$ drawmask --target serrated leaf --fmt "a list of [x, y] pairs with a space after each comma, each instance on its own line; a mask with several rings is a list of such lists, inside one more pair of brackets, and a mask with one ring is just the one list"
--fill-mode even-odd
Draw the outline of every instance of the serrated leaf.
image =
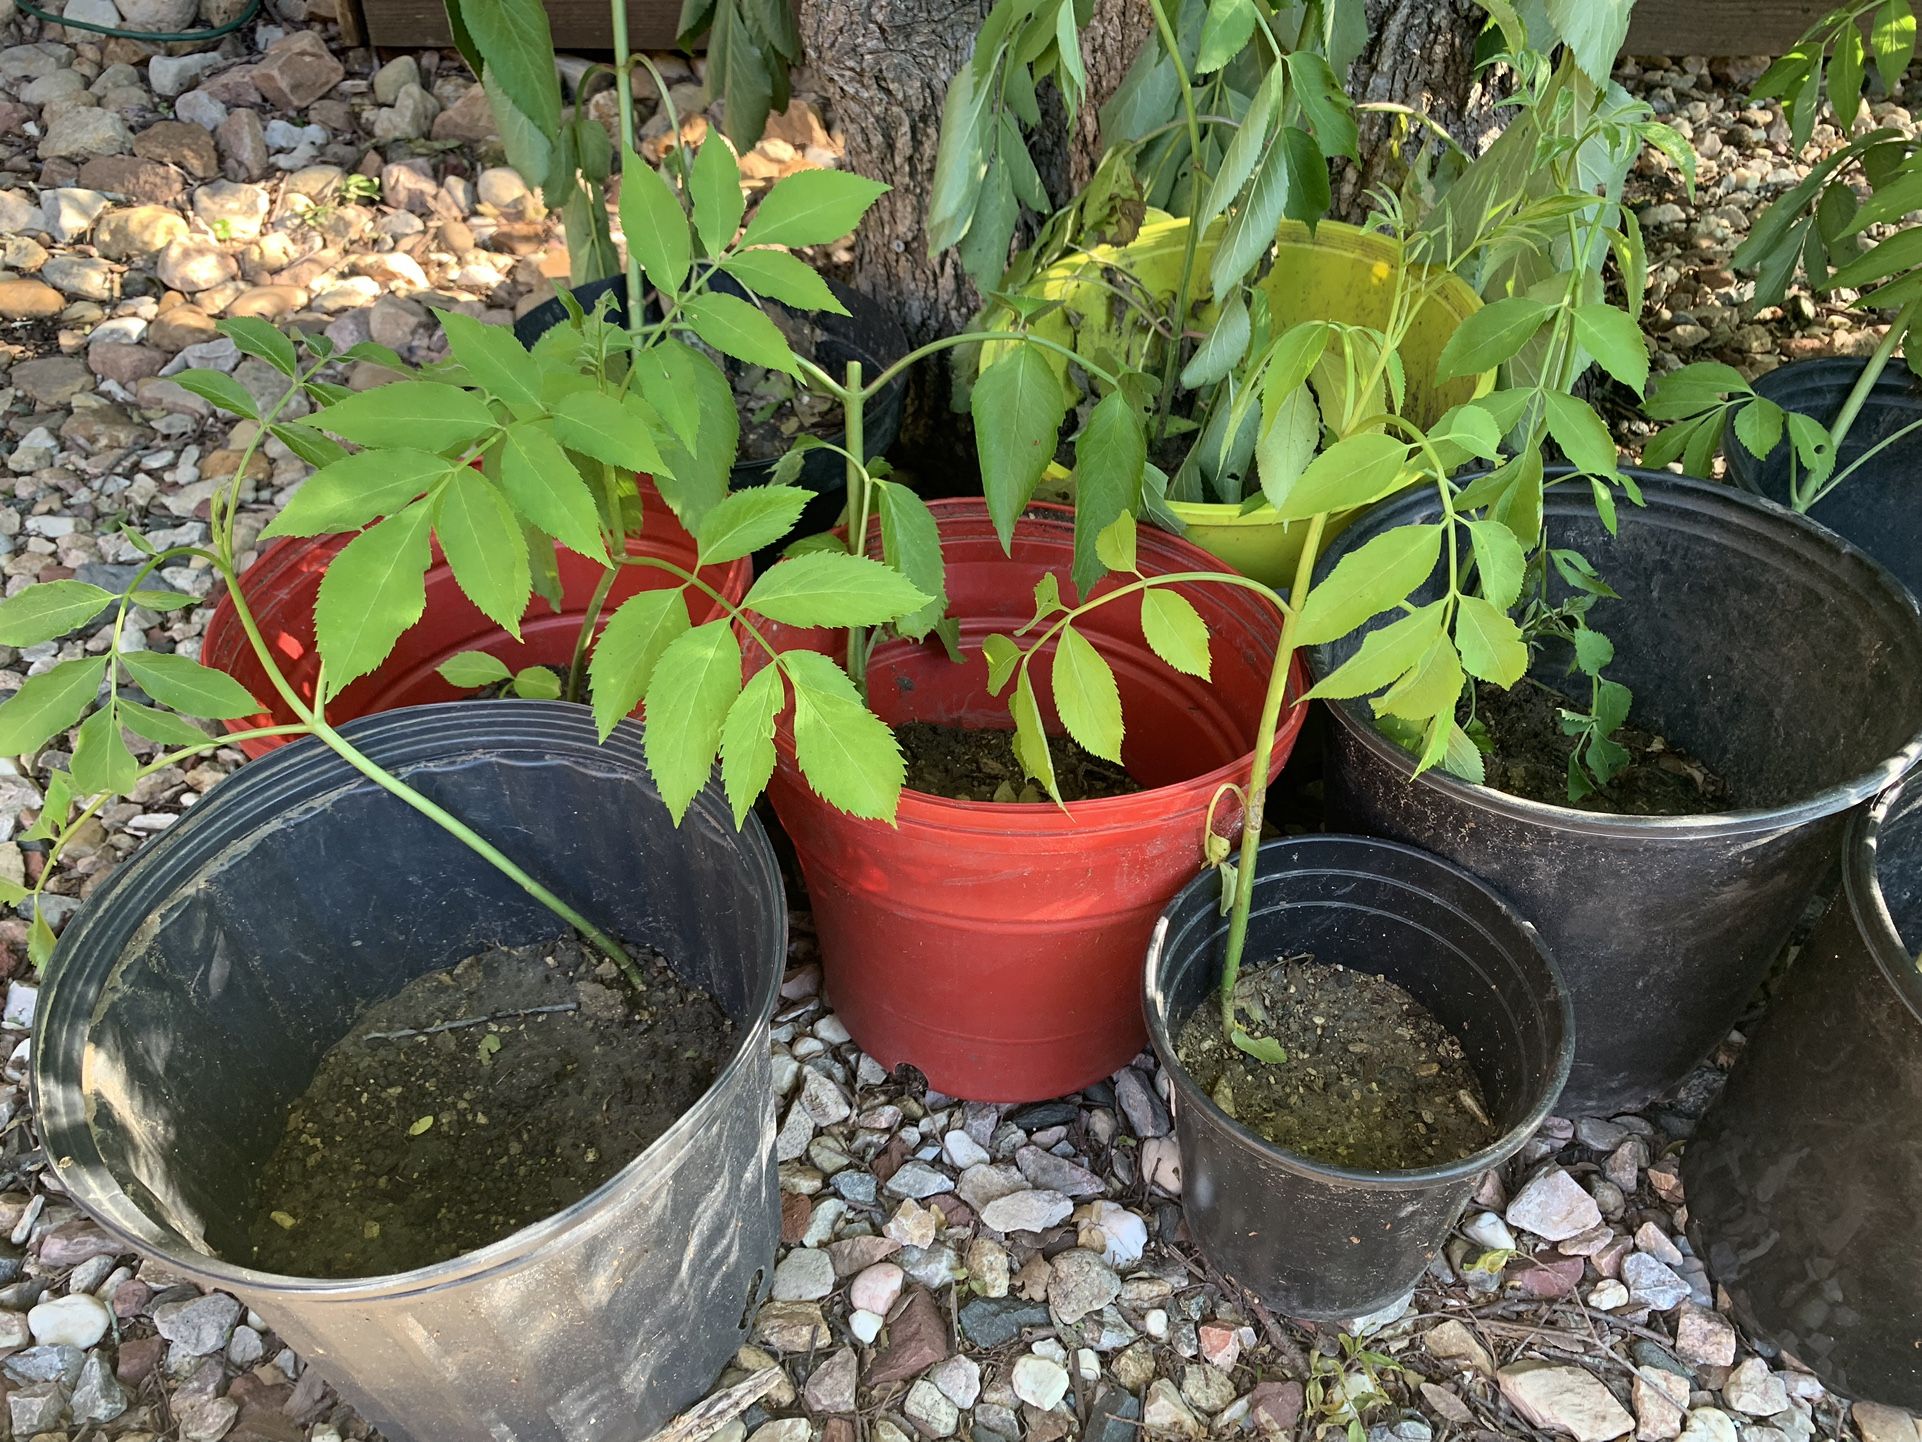
[[1286, 211], [1294, 179], [1291, 151], [1285, 141], [1286, 126], [1283, 135], [1268, 146], [1259, 159], [1249, 188], [1222, 228], [1211, 264], [1212, 292], [1218, 296], [1229, 295], [1274, 244], [1277, 228]]
[[995, 633], [985, 637], [982, 648], [983, 658], [988, 670], [988, 685], [990, 694], [998, 695], [1014, 674], [1022, 653], [1018, 645], [1006, 635]]
[[650, 772], [676, 826], [712, 773], [725, 715], [741, 690], [741, 654], [730, 620], [722, 617], [678, 635], [661, 654], [645, 691], [648, 724], [644, 731], [644, 751]]
[[1342, 439], [1313, 459], [1281, 498], [1269, 497], [1281, 519], [1308, 519], [1315, 515], [1370, 504], [1397, 489], [1403, 483], [1408, 460], [1408, 446], [1384, 433], [1369, 432]]
[[1333, 569], [1313, 585], [1300, 607], [1297, 635], [1300, 644], [1315, 645], [1339, 639], [1373, 616], [1400, 604], [1430, 577], [1440, 556], [1443, 526], [1426, 524], [1397, 527], [1378, 535], [1342, 557]]
[[1888, 91], [1895, 92], [1915, 55], [1917, 39], [1916, 22], [1908, 0], [1885, 0], [1876, 11], [1870, 37], [1870, 48], [1878, 71]]
[[743, 607], [790, 626], [838, 628], [881, 625], [910, 614], [932, 599], [890, 566], [871, 558], [834, 551], [820, 551], [782, 559], [758, 578], [742, 602]]
[[[1105, 559], [1099, 555], [1098, 538], [1122, 516], [1130, 518], [1140, 502], [1147, 458], [1146, 430], [1141, 415], [1125, 395], [1118, 390], [1111, 391], [1096, 404], [1075, 443], [1076, 503], [1074, 583], [1084, 593], [1100, 579]], [[1133, 570], [1132, 563], [1118, 569]]]
[[1053, 660], [1051, 688], [1056, 710], [1069, 735], [1090, 753], [1120, 764], [1123, 721], [1117, 685], [1110, 665], [1083, 636], [1070, 625], [1061, 630]]
[[1215, 323], [1181, 373], [1181, 383], [1190, 389], [1199, 390], [1227, 376], [1240, 362], [1246, 352], [1251, 333], [1250, 317], [1241, 293], [1237, 290], [1222, 306]]
[[970, 404], [986, 502], [1004, 549], [1009, 546], [1015, 524], [1053, 458], [1067, 407], [1063, 387], [1038, 347], [1019, 344], [982, 370], [971, 391]]
[[1124, 512], [1100, 532], [1095, 541], [1096, 551], [1102, 565], [1109, 571], [1132, 572], [1137, 571], [1137, 525], [1132, 514]]
[[554, 670], [546, 666], [535, 665], [523, 668], [514, 674], [512, 682], [513, 695], [524, 699], [541, 700], [558, 700], [562, 694], [561, 680]]
[[1420, 722], [1452, 713], [1463, 684], [1463, 671], [1459, 656], [1445, 634], [1437, 634], [1422, 651], [1412, 668], [1372, 704], [1377, 716], [1393, 716]]
[[163, 612], [198, 605], [203, 598], [168, 589], [140, 587], [130, 593], [129, 599], [132, 605], [154, 611]]
[[649, 282], [668, 295], [678, 294], [687, 277], [693, 260], [692, 240], [686, 213], [669, 183], [631, 150], [623, 149], [618, 209], [629, 252], [638, 260]]
[[1753, 456], [1765, 459], [1782, 440], [1785, 427], [1785, 413], [1778, 404], [1759, 396], [1737, 409], [1734, 418], [1734, 429], [1737, 437]]
[[596, 390], [581, 390], [563, 397], [553, 409], [552, 436], [564, 447], [621, 469], [658, 476], [666, 468], [644, 400], [632, 394], [619, 399]]
[[1577, 626], [1572, 633], [1571, 640], [1578, 668], [1591, 676], [1597, 675], [1614, 660], [1614, 646], [1606, 635], [1583, 626]]
[[35, 753], [54, 735], [74, 725], [94, 699], [105, 676], [108, 657], [82, 657], [60, 663], [39, 674], [29, 677], [0, 707], [0, 755], [13, 756]]
[[1514, 684], [1527, 670], [1529, 653], [1519, 628], [1509, 616], [1481, 596], [1470, 595], [1460, 598], [1456, 623], [1456, 642], [1463, 668], [1471, 675], [1505, 688]]
[[799, 377], [798, 362], [781, 330], [754, 304], [735, 296], [718, 293], [705, 293], [690, 297], [681, 306], [680, 317], [705, 343], [724, 354], [746, 362]]
[[34, 966], [43, 968], [50, 962], [58, 941], [45, 917], [44, 912], [36, 908], [29, 930], [28, 947], [29, 960]]
[[752, 676], [728, 710], [723, 723], [719, 745], [723, 783], [738, 828], [742, 826], [772, 774], [776, 759], [773, 740], [776, 718], [786, 699], [779, 665], [769, 664]]
[[481, 474], [468, 469], [440, 491], [435, 514], [435, 531], [460, 588], [476, 608], [518, 640], [521, 620], [532, 594], [528, 548], [517, 519], [498, 489]]
[[701, 567], [729, 562], [774, 544], [795, 527], [814, 493], [802, 488], [782, 485], [765, 485], [745, 488], [722, 499], [702, 519], [696, 533]]
[[942, 620], [947, 608], [945, 568], [937, 522], [925, 502], [909, 488], [898, 483], [880, 482], [878, 487], [884, 561], [907, 578], [910, 583], [931, 598], [923, 606], [896, 619], [895, 629], [912, 640], [924, 637]]
[[706, 255], [718, 256], [734, 241], [745, 209], [738, 159], [724, 137], [711, 130], [696, 154], [688, 183], [693, 205], [696, 230]]
[[1323, 154], [1330, 158], [1345, 156], [1353, 160], [1358, 154], [1358, 127], [1353, 114], [1353, 106], [1327, 59], [1313, 50], [1301, 49], [1288, 53], [1286, 63], [1296, 98], [1309, 120]]
[[867, 819], [892, 820], [905, 778], [905, 764], [893, 731], [862, 703], [849, 677], [827, 656], [805, 651], [791, 651], [781, 657], [794, 693], [794, 733], [797, 764], [816, 794], [847, 814]]
[[66, 826], [72, 809], [74, 794], [70, 772], [55, 768], [48, 773], [38, 814], [32, 826], [20, 834], [20, 840], [25, 841], [50, 839]]
[[452, 356], [465, 370], [472, 381], [503, 402], [517, 419], [526, 420], [544, 414], [538, 366], [508, 326], [489, 325], [455, 311], [437, 309], [433, 310], [448, 340]]
[[1446, 342], [1435, 370], [1438, 382], [1466, 375], [1477, 375], [1493, 370], [1516, 355], [1538, 331], [1553, 308], [1545, 302], [1526, 296], [1514, 296], [1495, 301], [1468, 315]]
[[1481, 594], [1495, 605], [1505, 610], [1518, 599], [1526, 571], [1526, 552], [1507, 526], [1492, 520], [1471, 520], [1466, 522], [1477, 567]]
[[1211, 664], [1208, 627], [1197, 610], [1184, 596], [1166, 587], [1155, 587], [1143, 592], [1141, 620], [1144, 637], [1157, 655], [1167, 664], [1177, 670], [1206, 680], [1210, 678]]
[[132, 789], [138, 780], [139, 765], [123, 737], [114, 706], [106, 706], [87, 717], [76, 730], [71, 767], [74, 783], [86, 794], [121, 794]]
[[545, 423], [524, 421], [509, 428], [501, 450], [501, 484], [516, 512], [567, 548], [607, 566], [610, 562], [601, 532], [599, 510], [589, 488]]
[[721, 267], [751, 292], [797, 309], [826, 312], [845, 316], [849, 313], [821, 276], [804, 261], [783, 251], [768, 249], [741, 251], [725, 259]]
[[1579, 306], [1573, 313], [1573, 329], [1577, 341], [1612, 377], [1640, 395], [1646, 385], [1650, 366], [1649, 355], [1639, 327], [1627, 312], [1602, 303]]
[[298, 357], [292, 342], [270, 323], [257, 317], [230, 317], [217, 323], [216, 330], [229, 338], [242, 353], [261, 359], [291, 379], [297, 377], [299, 368]]
[[386, 659], [400, 636], [419, 620], [425, 608], [424, 576], [431, 559], [429, 505], [419, 502], [381, 521], [353, 539], [332, 559], [321, 581], [315, 607], [316, 636], [327, 670], [326, 679], [330, 696]]
[[480, 396], [454, 385], [426, 380], [401, 381], [348, 395], [303, 421], [353, 443], [378, 448], [408, 448], [441, 452], [472, 445], [499, 427], [492, 413]]
[[404, 507], [459, 469], [446, 458], [423, 450], [399, 448], [362, 451], [344, 457], [307, 478], [262, 533], [263, 537], [324, 535], [354, 530]]
[[207, 369], [191, 369], [180, 372], [169, 378], [183, 389], [224, 411], [249, 419], [258, 419], [258, 411], [251, 394], [231, 376], [221, 372]]
[[1249, 44], [1257, 21], [1254, 0], [1212, 0], [1207, 6], [1194, 68], [1197, 74], [1208, 74], [1223, 68]]
[[1545, 0], [1545, 10], [1550, 23], [1568, 46], [1581, 70], [1595, 85], [1605, 87], [1609, 84], [1613, 67], [1625, 41], [1634, 0]]
[[1225, 153], [1208, 191], [1197, 222], [1205, 227], [1231, 205], [1254, 172], [1268, 146], [1284, 91], [1284, 70], [1280, 67], [1268, 67]]
[[742, 247], [775, 244], [792, 247], [826, 244], [850, 235], [876, 199], [890, 189], [889, 185], [844, 171], [808, 168], [777, 181], [758, 205], [742, 238]]
[[682, 590], [676, 588], [641, 591], [624, 602], [609, 619], [596, 642], [589, 663], [590, 690], [597, 727], [602, 740], [642, 702], [662, 653], [692, 626]]
[[739, 441], [740, 415], [728, 377], [709, 357], [678, 340], [668, 339], [637, 355], [633, 363], [643, 378], [643, 394], [668, 425], [668, 433], [655, 432], [669, 474], [658, 477], [661, 493], [684, 527], [696, 527], [706, 511], [726, 493]]
[[1619, 460], [1615, 445], [1606, 425], [1589, 405], [1570, 394], [1549, 390], [1543, 393], [1546, 423], [1550, 434], [1572, 464], [1582, 471], [1607, 475], [1615, 472]]
[[99, 587], [70, 578], [39, 583], [0, 603], [0, 644], [17, 647], [30, 646], [53, 640], [93, 620], [117, 600], [114, 594]]
[[463, 688], [478, 688], [507, 681], [513, 674], [503, 661], [487, 653], [479, 651], [464, 651], [454, 655], [437, 667], [437, 674], [451, 685]]
[[146, 651], [131, 651], [121, 654], [120, 661], [135, 683], [153, 700], [180, 713], [214, 719], [231, 719], [251, 715], [261, 710], [261, 703], [238, 681], [229, 675], [181, 655]]
[[959, 243], [967, 234], [983, 180], [988, 169], [991, 138], [989, 109], [996, 88], [979, 80], [972, 64], [960, 66], [950, 81], [944, 102], [935, 167], [926, 208], [926, 227], [930, 255], [937, 255]]
[[1042, 785], [1052, 798], [1061, 801], [1047, 737], [1029, 669], [1019, 669], [1016, 688], [1009, 702], [1015, 725], [1013, 749], [1026, 774]]
[[164, 746], [179, 747], [203, 747], [212, 739], [207, 733], [186, 719], [171, 712], [128, 701], [123, 694], [116, 707], [120, 724], [140, 736]]
[[1315, 455], [1321, 441], [1321, 413], [1307, 384], [1299, 382], [1271, 405], [1264, 397], [1261, 425], [1255, 452], [1257, 475], [1264, 497], [1273, 505], [1283, 504]]

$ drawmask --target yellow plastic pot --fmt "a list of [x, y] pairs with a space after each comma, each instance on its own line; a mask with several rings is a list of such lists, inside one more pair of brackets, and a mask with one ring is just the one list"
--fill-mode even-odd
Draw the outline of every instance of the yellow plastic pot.
[[[1402, 249], [1394, 238], [1332, 221], [1322, 221], [1311, 235], [1306, 225], [1289, 221], [1278, 227], [1276, 263], [1259, 283], [1278, 327], [1319, 319], [1379, 329], [1388, 323]], [[1105, 287], [1091, 283], [1106, 268], [1123, 271], [1157, 301], [1172, 307], [1179, 281], [1189, 221], [1163, 216], [1149, 221], [1130, 245], [1099, 247], [1050, 267], [1023, 290], [1061, 302], [1061, 308], [1038, 319], [1029, 329], [1090, 356], [1140, 366], [1149, 343], [1146, 335], [1124, 335], [1115, 323], [1116, 301]], [[1281, 521], [1266, 504], [1244, 515], [1236, 504], [1172, 501], [1169, 507], [1186, 528], [1187, 537], [1243, 574], [1283, 589], [1291, 585], [1308, 523]], [[1495, 382], [1495, 372], [1438, 383], [1433, 376], [1444, 345], [1464, 320], [1481, 306], [1478, 296], [1457, 277], [1445, 276], [1410, 321], [1401, 351], [1407, 386], [1403, 412], [1418, 425], [1429, 426], [1450, 407], [1489, 392]], [[1213, 229], [1198, 244], [1197, 272], [1204, 282], [1216, 240]], [[1332, 517], [1323, 535], [1331, 538], [1354, 517], [1353, 511]], [[1065, 375], [1067, 359], [1050, 353], [1051, 362]]]

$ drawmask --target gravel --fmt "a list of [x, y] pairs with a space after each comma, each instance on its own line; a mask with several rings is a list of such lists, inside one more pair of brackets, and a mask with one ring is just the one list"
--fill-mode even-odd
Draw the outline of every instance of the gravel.
[[[504, 161], [485, 99], [451, 55], [352, 52], [298, 0], [276, 0], [275, 17], [212, 50], [181, 56], [0, 19], [0, 107], [21, 106], [32, 125], [0, 126], [0, 559], [7, 594], [54, 575], [109, 578], [138, 557], [120, 522], [157, 544], [205, 540], [204, 502], [229, 429], [162, 373], [206, 364], [258, 385], [212, 318], [245, 313], [387, 343], [419, 362], [441, 353], [427, 307], [451, 307], [502, 325], [550, 294], [560, 255], [557, 224]], [[888, 1075], [860, 1053], [821, 998], [811, 927], [800, 914], [776, 1037], [782, 1190], [795, 1226], [729, 1384], [772, 1362], [785, 1381], [717, 1434], [718, 1442], [854, 1442], [857, 1414], [874, 1442], [965, 1435], [983, 1441], [1184, 1437], [1297, 1427], [1312, 1367], [1340, 1366], [1333, 1331], [1271, 1317], [1196, 1255], [1180, 1223], [1181, 1168], [1161, 1076], [1148, 1053], [1083, 1095], [1015, 1109], [957, 1102]], [[1813, 1377], [1745, 1345], [1682, 1237], [1678, 1142], [1654, 1116], [1554, 1120], [1481, 1194], [1415, 1294], [1372, 1331], [1386, 1403], [1365, 1416], [1371, 1442], [1468, 1435], [1687, 1438], [1694, 1442], [1919, 1441], [1908, 1418], [1830, 1396]], [[344, 1442], [368, 1431], [264, 1319], [138, 1259], [77, 1214], [25, 1126], [7, 1127], [1, 1153], [0, 1342], [11, 1433]], [[1618, 76], [1696, 144], [1703, 166], [1693, 200], [1664, 159], [1644, 158], [1627, 193], [1647, 232], [1656, 370], [1714, 357], [1754, 375], [1789, 359], [1870, 349], [1879, 327], [1805, 292], [1754, 316], [1728, 258], [1760, 207], [1802, 176], [1774, 107], [1750, 107], [1741, 94], [1757, 63], [1625, 63]], [[126, 857], [240, 763], [228, 750], [151, 776], [77, 838], [46, 908], [58, 925]], [[0, 971], [7, 979], [0, 1118], [31, 1120], [19, 1062], [38, 996], [24, 962], [26, 918], [0, 914]], [[797, 106], [741, 164], [752, 186], [836, 151], [816, 111]], [[0, 761], [0, 876], [39, 864], [16, 839], [39, 806], [36, 788]], [[244, 485], [244, 548], [308, 468], [273, 442], [261, 477]], [[206, 614], [143, 615], [133, 643], [196, 654]], [[84, 647], [78, 639], [0, 653], [0, 695]], [[700, 104], [684, 61], [659, 57], [680, 98]], [[1619, 436], [1632, 451], [1649, 430], [1618, 405]], [[206, 595], [212, 578], [190, 565], [167, 583]], [[1909, 123], [1902, 96], [1871, 106], [1881, 123]]]

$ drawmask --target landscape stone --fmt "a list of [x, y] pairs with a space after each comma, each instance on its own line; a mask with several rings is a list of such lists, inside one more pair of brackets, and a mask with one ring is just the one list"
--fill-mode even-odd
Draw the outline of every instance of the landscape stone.
[[1533, 1425], [1569, 1433], [1578, 1442], [1609, 1442], [1634, 1430], [1634, 1419], [1595, 1376], [1583, 1368], [1530, 1360], [1505, 1365], [1496, 1375], [1502, 1395]]

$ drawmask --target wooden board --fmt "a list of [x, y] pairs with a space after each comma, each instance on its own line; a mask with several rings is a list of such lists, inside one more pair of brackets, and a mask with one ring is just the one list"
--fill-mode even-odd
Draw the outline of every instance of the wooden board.
[[1808, 28], [1835, 7], [1826, 0], [1639, 0], [1633, 11], [1624, 54], [1682, 56], [1779, 55], [1789, 50]]
[[[411, 49], [452, 45], [442, 0], [358, 0], [367, 43], [379, 47]], [[560, 51], [604, 51], [612, 49], [612, 31], [606, 0], [550, 0], [546, 6], [555, 44]], [[641, 50], [675, 50], [676, 28], [681, 7], [680, 0], [627, 0], [631, 47]]]

